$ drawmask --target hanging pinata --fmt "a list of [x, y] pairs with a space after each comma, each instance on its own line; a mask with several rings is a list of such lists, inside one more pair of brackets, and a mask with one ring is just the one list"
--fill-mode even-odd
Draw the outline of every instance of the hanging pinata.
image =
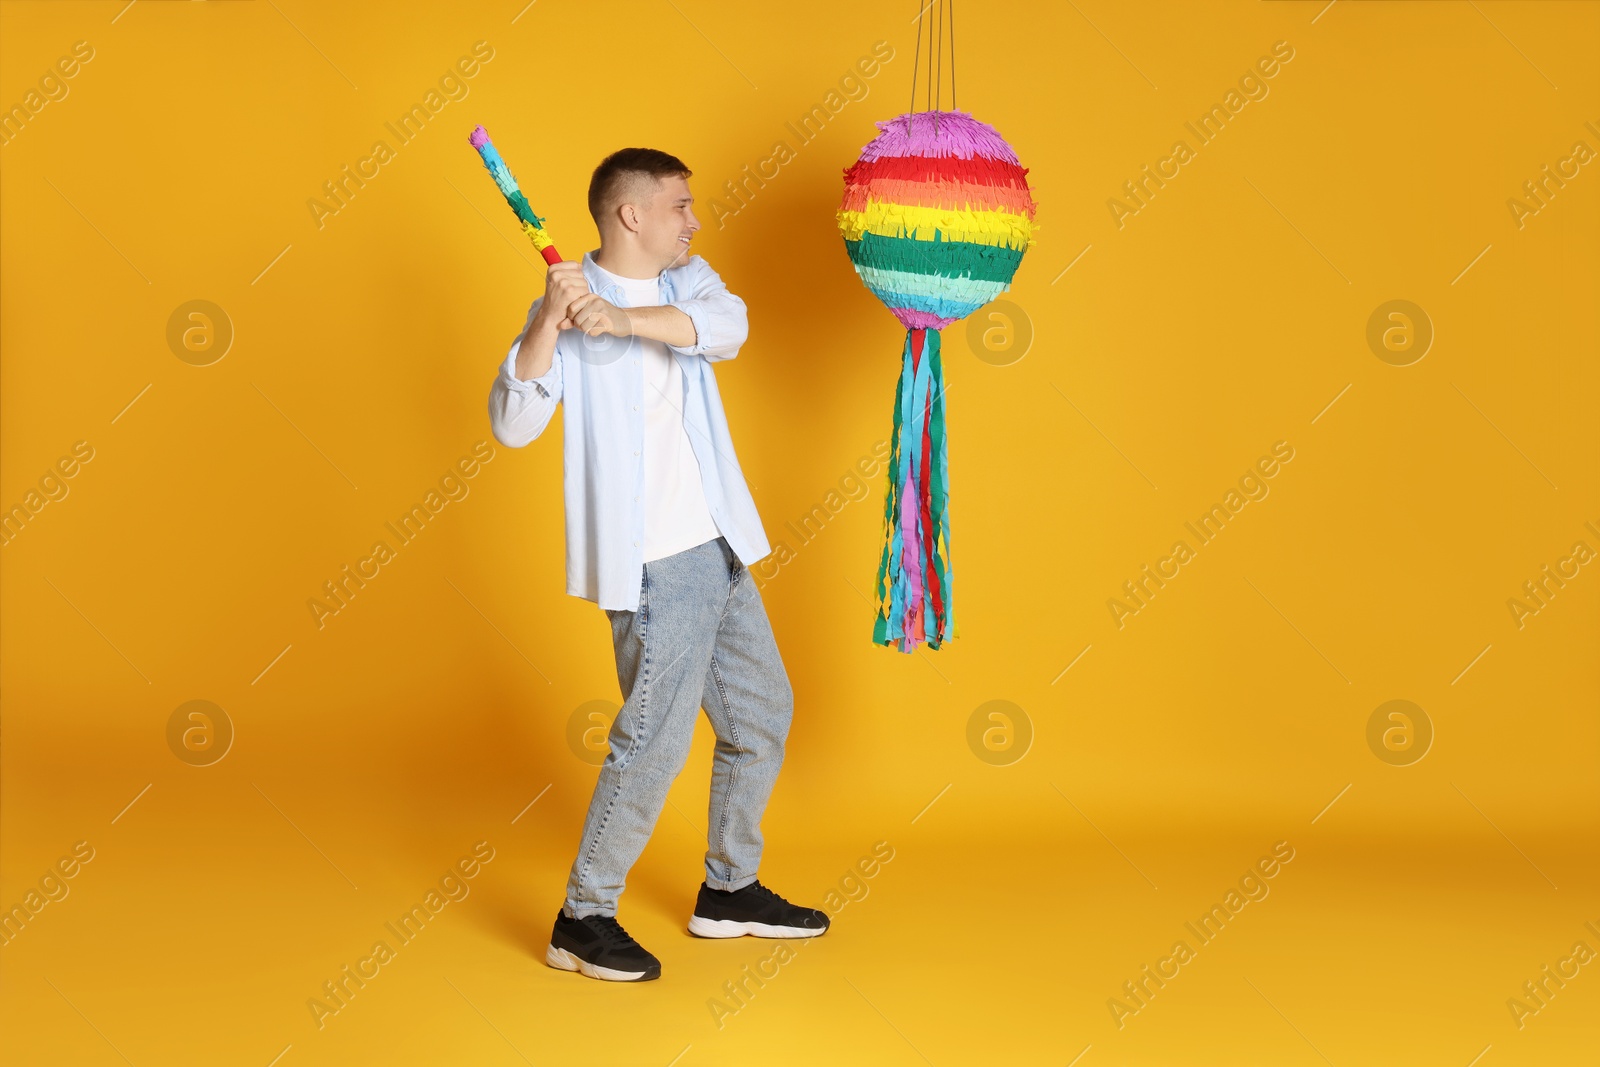
[[1036, 206], [1015, 152], [994, 128], [963, 111], [915, 111], [876, 124], [880, 132], [844, 172], [845, 194], [836, 218], [851, 261], [863, 281], [908, 330], [896, 394], [883, 545], [876, 586], [877, 608], [873, 641], [910, 653], [923, 641], [935, 650], [955, 635], [950, 564], [949, 485], [939, 332], [1007, 291], [1033, 236]]

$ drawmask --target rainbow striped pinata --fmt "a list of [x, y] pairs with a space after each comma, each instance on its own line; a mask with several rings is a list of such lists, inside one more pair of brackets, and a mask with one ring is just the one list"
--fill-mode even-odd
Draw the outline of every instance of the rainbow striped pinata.
[[882, 554], [878, 572], [874, 641], [909, 653], [924, 641], [933, 649], [956, 635], [951, 596], [949, 488], [939, 331], [1007, 291], [1034, 234], [1036, 206], [1015, 152], [992, 127], [959, 110], [913, 112], [876, 124], [880, 132], [844, 172], [845, 194], [836, 218], [851, 261], [863, 281], [908, 330], [896, 396]]

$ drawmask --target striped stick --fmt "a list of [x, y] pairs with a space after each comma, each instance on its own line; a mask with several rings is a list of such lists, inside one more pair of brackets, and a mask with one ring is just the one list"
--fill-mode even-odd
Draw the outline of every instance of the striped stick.
[[546, 262], [552, 265], [563, 261], [544, 225], [544, 220], [534, 214], [529, 203], [492, 142], [485, 128], [480, 125], [475, 127], [468, 140], [476, 149], [494, 181], [521, 223], [522, 228]]

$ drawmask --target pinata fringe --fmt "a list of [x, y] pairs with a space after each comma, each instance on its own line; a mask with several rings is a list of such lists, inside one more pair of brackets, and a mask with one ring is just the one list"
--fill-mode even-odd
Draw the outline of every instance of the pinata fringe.
[[1028, 247], [1035, 225], [1028, 215], [1013, 211], [921, 206], [894, 203], [872, 198], [861, 211], [843, 207], [835, 213], [839, 228], [846, 241], [857, 241], [867, 232], [881, 237], [929, 240], [935, 232], [945, 239], [980, 245], [997, 246], [1020, 251]]
[[536, 249], [541, 252], [553, 244], [553, 240], [542, 227], [523, 220], [522, 227], [523, 231], [529, 236]]
[[884, 540], [876, 587], [879, 604], [872, 637], [876, 643], [911, 653], [923, 642], [934, 650], [956, 635], [951, 594], [948, 476], [940, 332], [916, 328], [908, 330], [897, 388], [885, 508]]

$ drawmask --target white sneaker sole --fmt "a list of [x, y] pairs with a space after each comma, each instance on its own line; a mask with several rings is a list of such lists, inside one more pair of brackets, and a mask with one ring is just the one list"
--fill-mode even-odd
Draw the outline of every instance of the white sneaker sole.
[[549, 966], [559, 969], [581, 973], [588, 977], [610, 981], [638, 981], [645, 978], [646, 972], [632, 972], [598, 966], [583, 960], [552, 944], [547, 947], [546, 961]]
[[826, 932], [826, 928], [820, 929], [770, 925], [756, 922], [741, 922], [730, 920], [712, 920], [693, 914], [688, 925], [689, 932], [697, 936], [709, 938], [728, 938], [748, 935], [771, 938], [805, 938], [818, 936]]

